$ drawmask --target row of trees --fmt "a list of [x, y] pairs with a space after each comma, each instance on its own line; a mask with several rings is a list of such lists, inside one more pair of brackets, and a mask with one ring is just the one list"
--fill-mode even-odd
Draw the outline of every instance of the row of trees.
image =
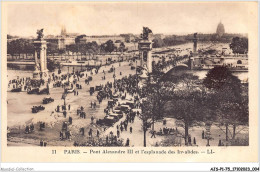
[[[144, 146], [146, 146], [146, 137], [147, 127], [154, 124], [155, 121], [163, 119], [165, 117], [175, 118], [177, 120], [177, 124], [185, 129], [185, 144], [188, 145], [189, 128], [196, 126], [204, 126], [206, 123], [213, 124], [220, 128], [226, 135], [226, 140], [235, 139], [236, 135], [241, 131], [237, 131], [237, 126], [241, 125], [248, 126], [248, 96], [246, 90], [246, 94], [240, 94], [243, 92], [241, 88], [242, 86], [238, 78], [232, 75], [232, 73], [225, 67], [216, 67], [209, 71], [206, 77], [203, 81], [200, 81], [197, 76], [187, 73], [176, 76], [171, 76], [166, 80], [161, 80], [157, 77], [157, 82], [148, 85], [141, 90], [146, 93], [142, 105], [142, 114], [139, 118], [143, 121], [144, 141]], [[232, 126], [233, 131], [229, 131], [229, 126]]]
[[242, 37], [243, 38], [238, 37], [234, 37], [232, 40], [231, 45], [230, 43], [230, 48], [231, 48], [234, 54], [247, 54], [248, 50], [248, 38]]
[[171, 36], [168, 36], [162, 39], [163, 38], [156, 38], [152, 40], [153, 42], [153, 48], [157, 48], [170, 46], [179, 45], [189, 42], [190, 41], [185, 40], [183, 37], [179, 37], [175, 35]]
[[[199, 40], [199, 41], [203, 42], [208, 41], [215, 42], [217, 41], [226, 43], [230, 43], [230, 47], [232, 50], [234, 54], [246, 54], [248, 51], [248, 39], [247, 37], [243, 37], [235, 36], [235, 34], [225, 34], [223, 37], [219, 38], [214, 38], [217, 36], [214, 34], [198, 34]], [[193, 34], [185, 36], [180, 36], [174, 35], [165, 37], [164, 39], [158, 38], [153, 39], [153, 48], [157, 48], [171, 46], [178, 45], [190, 42], [193, 40]]]
[[12, 56], [16, 55], [14, 54], [19, 54], [19, 56], [22, 54], [26, 54], [27, 57], [27, 54], [33, 54], [34, 52], [34, 47], [32, 43], [32, 41], [25, 39], [15, 39], [17, 40], [13, 40], [7, 43], [7, 53], [11, 55]]
[[[117, 47], [112, 40], [108, 40], [108, 41], [100, 45], [98, 45], [96, 41], [84, 43], [73, 44], [67, 45], [65, 49], [59, 49], [58, 44], [53, 42], [48, 42], [47, 45], [47, 54], [52, 55], [57, 54], [61, 55], [67, 52], [71, 52], [75, 54], [87, 55], [87, 54], [91, 55], [101, 53], [111, 53], [114, 51], [124, 52], [128, 50], [127, 49], [122, 41], [118, 47]], [[34, 48], [32, 40], [24, 39], [17, 39], [11, 41], [7, 43], [7, 53], [11, 55], [12, 56], [16, 54], [26, 54], [33, 54], [34, 52]]]

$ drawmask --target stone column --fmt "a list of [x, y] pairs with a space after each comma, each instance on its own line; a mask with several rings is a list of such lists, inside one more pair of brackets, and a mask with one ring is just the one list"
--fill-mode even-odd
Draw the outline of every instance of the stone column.
[[[46, 72], [48, 72], [47, 65], [47, 53], [46, 55], [47, 42], [41, 39], [40, 40], [36, 40], [34, 41], [35, 53], [35, 61], [37, 66], [38, 64], [40, 68], [40, 72], [38, 69], [35, 70], [33, 74], [33, 78], [38, 79], [43, 79], [47, 78], [48, 73]], [[43, 74], [42, 76], [45, 78], [40, 78], [40, 73], [44, 73]]]
[[139, 52], [140, 56], [140, 66], [143, 66], [143, 52], [141, 51]]
[[37, 58], [38, 58], [37, 55], [37, 50], [35, 50], [35, 63], [37, 64], [38, 63]]
[[45, 64], [44, 57], [45, 59], [44, 55], [44, 51], [42, 46], [41, 44], [40, 55], [40, 60], [41, 72], [44, 72], [45, 65], [44, 62]]
[[147, 64], [148, 72], [151, 73], [152, 73], [152, 53], [153, 52], [149, 51], [147, 53]]

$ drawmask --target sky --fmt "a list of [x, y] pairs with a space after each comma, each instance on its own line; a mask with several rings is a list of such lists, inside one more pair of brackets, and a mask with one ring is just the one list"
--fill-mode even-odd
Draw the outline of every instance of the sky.
[[158, 2], [160, 3], [131, 2], [125, 3], [120, 2], [114, 3], [95, 2], [81, 3], [40, 3], [24, 2], [22, 3], [10, 3], [7, 7], [7, 23], [8, 34], [20, 36], [36, 36], [37, 29], [44, 28], [44, 35], [56, 35], [60, 34], [62, 25], [66, 27], [67, 32], [72, 33], [77, 33], [89, 35], [110, 35], [126, 33], [141, 34], [143, 26], [149, 27], [154, 33], [173, 34], [184, 34], [197, 32], [204, 33], [215, 33], [217, 26], [220, 21], [224, 24], [227, 33], [247, 33], [247, 29], [248, 11], [246, 3], [235, 2], [201, 3], [174, 3], [170, 2], [166, 3]]

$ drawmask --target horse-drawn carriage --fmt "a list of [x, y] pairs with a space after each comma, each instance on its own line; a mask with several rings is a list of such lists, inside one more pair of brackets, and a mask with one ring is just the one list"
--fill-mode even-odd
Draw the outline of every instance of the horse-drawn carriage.
[[88, 82], [92, 81], [93, 78], [90, 76], [89, 75], [87, 79], [85, 79], [85, 84], [90, 83]]
[[22, 88], [20, 87], [16, 88], [15, 88], [10, 91], [12, 92], [21, 92]]
[[92, 76], [88, 76], [88, 80], [91, 81], [92, 81], [93, 77], [92, 79]]
[[110, 73], [114, 72], [114, 68], [112, 67], [111, 67], [108, 72], [109, 73]]
[[119, 120], [115, 118], [115, 117], [107, 115], [107, 116], [104, 117], [104, 119], [98, 119], [96, 122], [97, 125], [104, 126], [111, 126], [116, 122]]
[[121, 113], [110, 113], [107, 115], [114, 117], [116, 121], [117, 121], [123, 117], [123, 114]]
[[74, 92], [74, 88], [69, 88], [65, 89], [66, 93], [70, 93]]
[[101, 91], [102, 90], [102, 86], [96, 86], [95, 89], [95, 91]]
[[48, 92], [48, 88], [43, 88], [45, 89], [39, 90], [37, 94], [41, 95], [42, 94], [48, 94], [49, 90]]
[[135, 70], [135, 66], [131, 66], [131, 70]]
[[43, 104], [47, 104], [54, 101], [54, 99], [50, 97], [47, 97], [43, 99]]
[[28, 90], [27, 93], [30, 94], [38, 94], [39, 90], [39, 88], [33, 88], [35, 89]]
[[45, 109], [45, 107], [41, 105], [37, 106], [33, 106], [32, 111], [32, 113], [36, 113]]
[[95, 91], [95, 88], [94, 87], [90, 87], [90, 90], [89, 91], [91, 96]]

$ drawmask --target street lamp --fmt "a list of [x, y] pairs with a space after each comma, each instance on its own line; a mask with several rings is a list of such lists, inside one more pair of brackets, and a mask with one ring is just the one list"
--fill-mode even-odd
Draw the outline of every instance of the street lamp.
[[115, 82], [115, 77], [116, 79], [115, 71], [115, 67], [113, 68], [114, 72], [113, 79], [114, 77], [114, 84]]

